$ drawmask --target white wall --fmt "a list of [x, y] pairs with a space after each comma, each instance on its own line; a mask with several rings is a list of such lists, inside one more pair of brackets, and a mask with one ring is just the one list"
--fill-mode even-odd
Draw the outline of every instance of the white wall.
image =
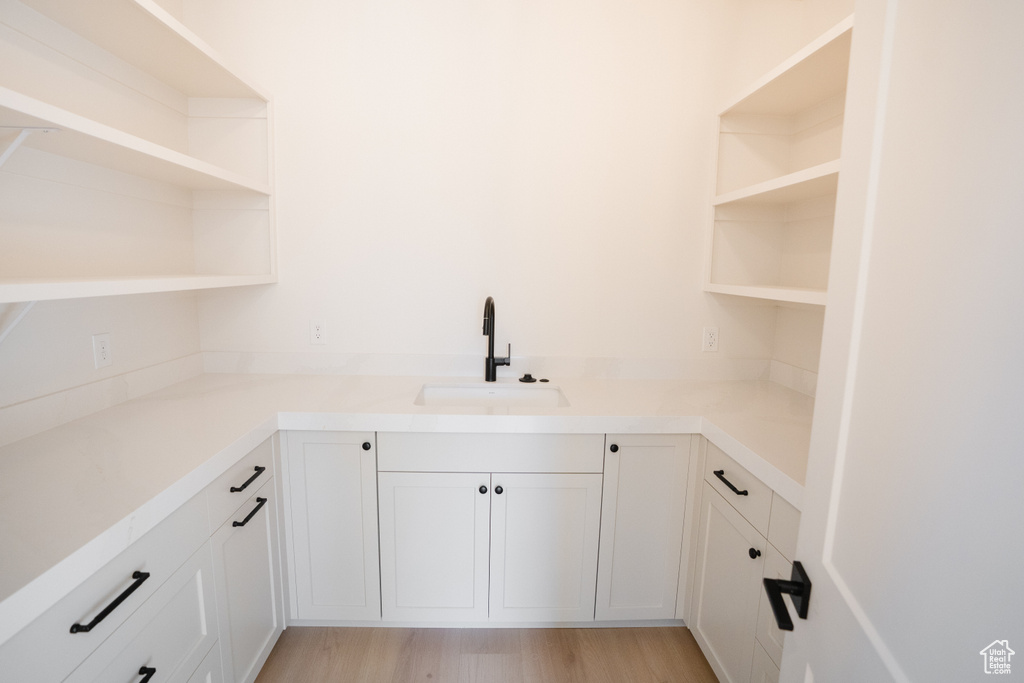
[[[774, 312], [747, 304], [719, 301], [700, 292], [701, 256], [711, 188], [710, 166], [726, 3], [656, 0], [632, 3], [520, 0], [482, 5], [454, 0], [432, 3], [204, 0], [185, 4], [186, 21], [266, 86], [275, 96], [280, 284], [263, 289], [203, 293], [199, 302], [204, 350], [308, 353], [482, 355], [481, 314], [486, 295], [496, 299], [499, 345], [511, 340], [515, 356], [669, 359], [682, 364], [734, 358], [768, 359], [774, 332]], [[701, 328], [709, 323], [721, 327], [721, 352], [715, 357], [700, 353]], [[329, 345], [309, 346], [308, 323], [313, 317], [327, 321]]]
[[[193, 292], [37, 302], [0, 344], [0, 446], [196, 374], [199, 370], [199, 334], [196, 296]], [[109, 333], [113, 364], [96, 370], [93, 358], [92, 334]], [[0, 324], [5, 328], [19, 310], [12, 304], [0, 304]]]

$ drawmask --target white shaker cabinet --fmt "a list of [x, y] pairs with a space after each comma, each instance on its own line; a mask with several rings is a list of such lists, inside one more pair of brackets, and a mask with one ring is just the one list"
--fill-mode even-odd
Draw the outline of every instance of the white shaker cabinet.
[[[434, 621], [569, 622], [593, 620], [601, 505], [603, 435], [380, 434], [379, 476], [382, 600], [385, 621]], [[465, 471], [475, 465], [478, 471]]]
[[491, 621], [537, 621], [568, 622], [593, 620], [601, 507], [602, 476], [598, 474], [559, 474], [497, 473], [492, 475], [491, 517], [490, 591], [489, 612]]
[[379, 476], [381, 583], [383, 619], [395, 621], [482, 621], [488, 618], [490, 475], [483, 473], [381, 472]]
[[722, 683], [746, 683], [750, 679], [751, 665], [766, 543], [763, 537], [709, 485], [704, 484], [698, 540], [698, 558], [691, 630]]
[[109, 681], [135, 681], [141, 678], [152, 683], [163, 683], [182, 679], [191, 675], [214, 646], [217, 639], [217, 618], [215, 613], [210, 548], [205, 544], [161, 586], [159, 590], [66, 679], [67, 683], [103, 683]]
[[690, 435], [608, 435], [605, 456], [604, 488], [596, 613], [597, 620], [671, 619], [675, 617], [682, 547], [684, 517], [687, 506], [687, 486], [690, 463]]
[[379, 473], [382, 598], [384, 620], [399, 621], [585, 621], [593, 619], [600, 513], [601, 474], [383, 472]]
[[713, 445], [709, 443], [701, 498], [694, 587], [689, 623], [692, 633], [719, 679], [725, 683], [741, 683], [770, 681], [777, 677], [783, 644], [782, 632], [776, 627], [764, 594], [763, 577], [788, 579], [791, 565], [779, 548], [792, 555], [799, 523], [799, 512], [759, 480]]
[[224, 678], [227, 683], [252, 683], [284, 628], [281, 606], [281, 582], [278, 543], [275, 482], [269, 478], [211, 538], [213, 552]]
[[289, 538], [290, 610], [292, 618], [300, 620], [380, 620], [380, 581], [378, 552], [376, 457], [374, 433], [320, 432], [286, 432], [287, 446], [283, 454], [287, 496], [286, 527]]

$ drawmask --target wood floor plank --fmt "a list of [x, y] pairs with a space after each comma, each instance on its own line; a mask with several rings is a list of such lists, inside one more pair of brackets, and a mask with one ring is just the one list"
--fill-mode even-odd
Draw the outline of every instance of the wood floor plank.
[[580, 656], [579, 629], [524, 629], [520, 633], [523, 655], [522, 663], [524, 683], [584, 683], [586, 679], [582, 660]]
[[291, 627], [284, 632], [259, 675], [257, 683], [614, 683], [718, 683], [712, 671], [688, 629], [682, 627], [593, 629], [440, 629]]
[[296, 683], [304, 683], [316, 680], [313, 676], [317, 675], [319, 667], [329, 665], [329, 659], [323, 655], [323, 645], [329, 629], [321, 628], [307, 628], [303, 629], [291, 628], [283, 632], [259, 674], [257, 681], [292, 681]]
[[462, 629], [461, 634], [461, 642], [460, 653], [465, 654], [521, 654], [522, 648], [518, 629], [495, 629], [482, 628], [478, 629]]
[[674, 683], [718, 683], [718, 680], [689, 630], [685, 628], [645, 628], [636, 630], [635, 635], [647, 664], [659, 681], [670, 681]]
[[658, 683], [657, 678], [648, 667], [643, 653], [631, 628], [619, 628], [617, 629], [586, 629], [580, 631], [580, 652], [584, 663], [585, 681], [596, 683], [619, 683], [626, 681], [633, 683]]
[[421, 628], [411, 630], [411, 636], [403, 646], [403, 651], [397, 667], [391, 679], [392, 683], [458, 683], [460, 672], [460, 648], [461, 634], [459, 629], [441, 629]]
[[459, 683], [523, 683], [522, 658], [521, 654], [462, 654], [460, 658], [460, 668]]

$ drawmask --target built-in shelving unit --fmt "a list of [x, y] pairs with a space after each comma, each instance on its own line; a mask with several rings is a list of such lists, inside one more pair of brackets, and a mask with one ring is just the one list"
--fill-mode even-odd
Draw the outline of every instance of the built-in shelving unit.
[[0, 0], [0, 62], [17, 66], [0, 71], [0, 240], [0, 303], [239, 286], [276, 282], [276, 247], [272, 192], [271, 105], [269, 95], [228, 68], [214, 50], [153, 0]]
[[851, 16], [755, 83], [720, 112], [716, 188], [707, 249], [704, 287], [706, 291], [768, 300], [783, 304], [826, 305], [836, 191], [840, 169], [840, 154], [847, 75], [853, 22]]

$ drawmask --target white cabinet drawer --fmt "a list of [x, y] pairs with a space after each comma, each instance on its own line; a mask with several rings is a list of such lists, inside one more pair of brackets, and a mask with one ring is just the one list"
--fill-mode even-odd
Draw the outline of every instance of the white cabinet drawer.
[[267, 439], [225, 472], [206, 488], [210, 518], [210, 534], [214, 533], [240, 506], [248, 500], [253, 492], [274, 476], [272, 439]]
[[377, 436], [378, 454], [378, 471], [454, 472], [599, 473], [603, 471], [604, 434], [583, 434], [381, 433]]
[[729, 457], [717, 447], [708, 442], [705, 479], [716, 490], [763, 536], [767, 537], [773, 492], [768, 487]]
[[[40, 682], [49, 683], [62, 680], [94, 651], [168, 579], [209, 537], [205, 496], [197, 495], [8, 641], [0, 649], [0, 669], [5, 679], [22, 683]], [[136, 571], [150, 574], [119, 605], [87, 632], [70, 633], [72, 624], [87, 625], [137, 581], [132, 578]]]
[[208, 543], [198, 551], [139, 609], [113, 634], [67, 679], [65, 683], [135, 683], [148, 673], [143, 667], [153, 670], [149, 683], [161, 683], [184, 680], [194, 672], [216, 642], [217, 618], [213, 592], [212, 558], [210, 547]]

